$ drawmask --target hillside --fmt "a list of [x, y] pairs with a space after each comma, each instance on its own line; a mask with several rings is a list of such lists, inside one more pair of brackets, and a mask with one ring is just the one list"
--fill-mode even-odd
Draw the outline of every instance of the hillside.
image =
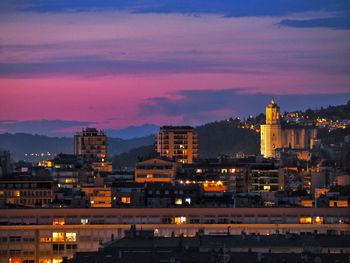
[[[12, 156], [15, 160], [23, 160], [36, 161], [49, 158], [51, 158], [47, 156], [42, 157], [38, 156], [30, 156], [30, 153], [38, 154], [50, 152], [52, 156], [59, 153], [73, 153], [73, 138], [65, 138], [51, 137], [21, 133], [11, 134], [5, 133], [0, 135], [0, 148], [5, 149], [10, 151]], [[154, 136], [149, 136], [125, 140], [117, 138], [108, 138], [108, 150], [110, 156], [122, 153], [141, 146], [152, 144], [154, 140]], [[29, 153], [29, 156], [24, 155]]]
[[[259, 134], [251, 130], [245, 129], [237, 128], [237, 124], [232, 121], [218, 121], [220, 122], [209, 123], [194, 129], [198, 132], [199, 152], [200, 158], [214, 158], [221, 154], [232, 155], [237, 152], [243, 151], [242, 152], [250, 154], [258, 154], [260, 145]], [[153, 145], [140, 147], [119, 155], [113, 156], [113, 166], [115, 169], [126, 166], [134, 166], [137, 161], [150, 156], [154, 156], [155, 146]]]

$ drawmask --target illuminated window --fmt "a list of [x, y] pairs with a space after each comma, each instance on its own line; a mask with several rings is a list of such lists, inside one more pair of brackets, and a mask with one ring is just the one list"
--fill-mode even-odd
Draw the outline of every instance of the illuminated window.
[[69, 242], [76, 242], [76, 233], [74, 232], [67, 232], [66, 235], [66, 241]]
[[271, 189], [270, 185], [264, 185], [263, 189], [269, 191]]
[[175, 204], [178, 205], [182, 205], [182, 198], [176, 198], [175, 200]]
[[153, 174], [149, 173], [147, 174], [147, 178], [152, 178], [153, 176]]
[[52, 263], [60, 263], [64, 260], [60, 259], [54, 259], [53, 258]]
[[66, 178], [65, 181], [65, 183], [70, 184], [70, 183], [74, 183], [75, 181], [75, 179], [73, 178]]
[[41, 237], [40, 240], [40, 242], [45, 243], [47, 243], [51, 242], [51, 237]]
[[221, 173], [227, 173], [229, 171], [226, 169], [221, 169]]
[[85, 218], [82, 218], [81, 220], [81, 224], [88, 224], [89, 223], [89, 219]]
[[122, 203], [126, 204], [130, 204], [131, 202], [131, 198], [129, 197], [122, 197], [121, 200]]
[[22, 263], [22, 260], [19, 258], [9, 258], [9, 263]]
[[196, 169], [196, 173], [202, 173], [202, 169]]
[[317, 224], [323, 224], [323, 218], [318, 216], [316, 218], [315, 216], [314, 222]]
[[189, 204], [191, 204], [191, 198], [186, 198], [185, 201], [186, 202]]
[[182, 224], [186, 223], [187, 219], [186, 217], [182, 216], [180, 217], [174, 217], [174, 223], [177, 224]]
[[312, 222], [312, 218], [310, 217], [303, 217], [299, 218], [299, 220], [300, 224], [311, 224]]
[[65, 222], [64, 218], [55, 218], [54, 217], [53, 222], [52, 224], [55, 225], [64, 225], [65, 223]]
[[20, 197], [20, 191], [16, 191], [15, 194], [16, 197]]
[[40, 258], [39, 263], [51, 263], [51, 259], [41, 259]]
[[53, 232], [52, 235], [52, 241], [55, 242], [64, 242], [65, 240], [64, 236], [64, 232]]
[[235, 173], [236, 169], [234, 168], [230, 168], [232, 169], [229, 169], [230, 174], [231, 173]]

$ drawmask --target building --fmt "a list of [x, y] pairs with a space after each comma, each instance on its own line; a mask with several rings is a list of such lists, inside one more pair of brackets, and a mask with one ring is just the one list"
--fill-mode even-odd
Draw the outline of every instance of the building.
[[286, 263], [305, 262], [347, 262], [350, 251], [349, 236], [317, 235], [310, 236], [304, 235], [283, 235], [277, 234], [265, 236], [257, 235], [247, 235], [243, 233], [240, 235], [205, 235], [200, 232], [194, 237], [158, 237], [154, 231], [147, 231], [133, 227], [129, 230], [130, 234], [119, 240], [112, 240], [108, 243], [102, 244], [101, 249], [97, 252], [79, 252], [69, 263], [91, 263], [100, 262], [111, 263], [118, 262], [122, 263], [165, 262], [183, 262], [181, 263], [204, 262], [210, 263], [217, 262], [268, 262], [273, 263], [282, 262]]
[[111, 172], [112, 168], [111, 163], [107, 161], [107, 136], [105, 132], [101, 130], [99, 131], [95, 128], [87, 128], [83, 129], [81, 133], [77, 133], [74, 137], [74, 154], [78, 155], [82, 155], [90, 159], [92, 165], [95, 170], [102, 171]]
[[283, 191], [285, 187], [285, 170], [274, 166], [274, 164], [256, 164], [251, 166], [251, 174], [250, 178], [251, 182], [251, 188], [250, 188], [252, 192], [268, 192]]
[[11, 170], [11, 159], [10, 152], [8, 151], [0, 151], [0, 176], [8, 176], [10, 174]]
[[48, 177], [19, 176], [12, 176], [10, 177], [4, 177], [0, 179], [0, 205], [4, 206], [9, 205], [23, 207], [43, 207], [53, 201], [53, 182], [52, 178]]
[[182, 163], [187, 163], [191, 164], [198, 156], [198, 149], [197, 134], [192, 127], [188, 126], [162, 126], [157, 136], [157, 143], [156, 150], [161, 157], [165, 157], [176, 161]]
[[350, 208], [210, 208], [206, 207], [200, 208], [182, 208], [115, 208], [33, 209], [0, 209], [0, 262], [57, 263], [64, 257], [72, 258], [75, 252], [87, 252], [98, 251], [102, 243], [123, 238], [126, 231], [134, 224], [137, 229], [150, 230], [154, 231], [155, 235], [161, 237], [178, 237], [182, 236], [195, 237], [200, 230], [206, 235], [241, 235], [243, 230], [247, 235], [251, 234], [270, 235], [278, 233], [282, 235], [291, 234], [298, 234], [311, 235], [315, 233], [322, 234], [345, 235], [350, 233], [350, 225], [342, 222], [350, 222]]
[[135, 182], [141, 183], [148, 182], [172, 182], [176, 176], [177, 170], [180, 164], [174, 161], [166, 160], [159, 158], [154, 158], [139, 162], [136, 164], [135, 173]]
[[279, 107], [273, 98], [270, 103], [266, 108], [266, 124], [261, 125], [261, 153], [264, 157], [269, 158], [275, 158], [276, 156], [275, 150], [280, 148], [303, 149], [311, 149], [313, 146], [313, 142], [317, 136], [317, 129], [311, 126], [291, 125], [287, 126], [287, 125], [282, 126], [281, 123], [280, 107]]

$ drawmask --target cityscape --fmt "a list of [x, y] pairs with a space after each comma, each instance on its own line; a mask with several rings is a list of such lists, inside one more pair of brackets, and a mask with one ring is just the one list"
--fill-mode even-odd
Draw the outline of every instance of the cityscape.
[[329, 2], [286, 1], [282, 4], [272, 0], [262, 7], [259, 1], [183, 1], [77, 1], [3, 0], [0, 4], [0, 166], [0, 263], [35, 263], [158, 262], [181, 263], [194, 262], [227, 263], [234, 262], [299, 263], [350, 262], [350, 65], [349, 2], [340, 0]]

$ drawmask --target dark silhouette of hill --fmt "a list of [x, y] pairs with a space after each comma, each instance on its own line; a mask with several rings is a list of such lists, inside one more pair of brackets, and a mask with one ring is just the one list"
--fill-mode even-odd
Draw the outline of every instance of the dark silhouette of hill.
[[[73, 138], [67, 138], [51, 137], [40, 135], [36, 135], [21, 133], [11, 134], [5, 133], [0, 135], [0, 147], [10, 151], [12, 157], [16, 160], [25, 160], [36, 161], [51, 158], [47, 156], [42, 157], [40, 156], [30, 156], [30, 153], [38, 154], [50, 152], [52, 156], [61, 153], [73, 153]], [[108, 151], [110, 156], [122, 153], [141, 146], [152, 144], [154, 141], [154, 135], [149, 136], [125, 140], [117, 138], [108, 138]]]

